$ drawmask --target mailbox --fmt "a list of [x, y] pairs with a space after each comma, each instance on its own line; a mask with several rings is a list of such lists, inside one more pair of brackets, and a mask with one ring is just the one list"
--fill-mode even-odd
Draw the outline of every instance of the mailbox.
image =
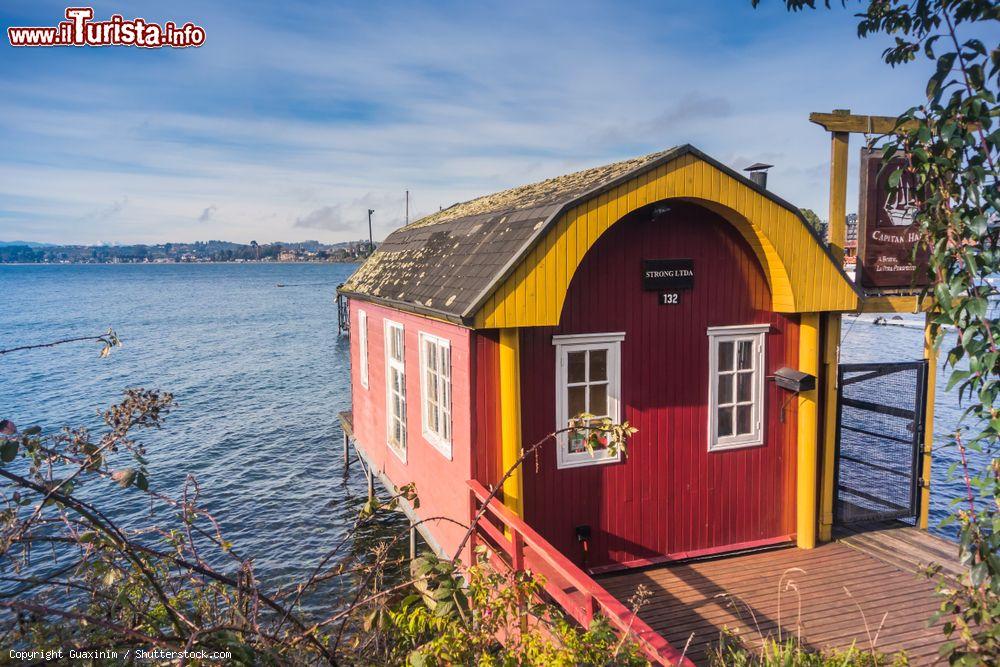
[[816, 385], [816, 377], [807, 373], [787, 367], [783, 367], [776, 371], [774, 376], [778, 387], [793, 392], [798, 393], [815, 389]]

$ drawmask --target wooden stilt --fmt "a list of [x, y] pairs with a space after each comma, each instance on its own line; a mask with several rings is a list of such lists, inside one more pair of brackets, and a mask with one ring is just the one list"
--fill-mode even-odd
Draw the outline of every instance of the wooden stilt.
[[345, 472], [346, 472], [349, 466], [350, 459], [349, 454], [349, 437], [345, 430], [343, 437], [343, 464]]

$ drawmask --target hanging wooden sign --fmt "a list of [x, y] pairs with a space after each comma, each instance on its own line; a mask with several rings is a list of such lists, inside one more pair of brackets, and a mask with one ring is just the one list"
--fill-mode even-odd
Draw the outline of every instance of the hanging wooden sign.
[[860, 171], [861, 175], [858, 244], [858, 261], [859, 283], [865, 288], [918, 288], [928, 285], [927, 265], [929, 253], [923, 248], [913, 255], [919, 240], [918, 227], [914, 219], [917, 209], [914, 193], [912, 173], [904, 172], [897, 189], [892, 192], [888, 184], [891, 174], [906, 163], [903, 157], [894, 157], [886, 167], [881, 149], [862, 149]]

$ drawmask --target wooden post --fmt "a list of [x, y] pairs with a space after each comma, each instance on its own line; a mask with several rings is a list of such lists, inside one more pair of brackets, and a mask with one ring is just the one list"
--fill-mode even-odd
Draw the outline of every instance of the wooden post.
[[835, 259], [842, 264], [844, 256], [844, 247], [846, 243], [846, 205], [849, 140], [850, 134], [846, 132], [832, 132], [831, 137], [831, 160], [830, 183], [829, 216], [828, 224], [830, 249]]
[[470, 489], [469, 495], [470, 499], [470, 504], [469, 523], [471, 530], [468, 546], [470, 557], [469, 555], [468, 565], [474, 565], [476, 562], [476, 550], [478, 546], [478, 527], [476, 519], [478, 512], [478, 500], [474, 491]]
[[[520, 456], [521, 450], [519, 330], [515, 328], [500, 329], [499, 352], [499, 381], [501, 417], [502, 466], [504, 471], [510, 468]], [[523, 518], [522, 491], [522, 471], [518, 468], [506, 481], [503, 486], [503, 499], [504, 505]]]
[[417, 551], [417, 529], [414, 523], [412, 521], [409, 530], [409, 556], [411, 561], [416, 559]]
[[928, 528], [931, 487], [931, 471], [934, 434], [934, 414], [936, 390], [937, 353], [931, 333], [931, 325], [933, 317], [932, 311], [928, 311], [925, 316], [924, 341], [924, 357], [927, 361], [927, 380], [926, 403], [924, 419], [924, 440], [922, 449], [923, 455], [921, 470], [922, 483], [921, 488], [918, 527], [925, 530]]
[[522, 534], [515, 530], [511, 530], [512, 552], [512, 567], [516, 572], [520, 572], [524, 571], [524, 540]]
[[343, 434], [343, 465], [345, 473], [348, 470], [350, 458], [349, 457], [349, 437], [346, 431]]
[[[801, 548], [814, 548], [816, 544], [817, 512], [817, 482], [818, 446], [817, 400], [818, 388], [798, 394], [797, 446], [797, 495], [796, 499], [797, 519], [797, 545]], [[802, 313], [799, 331], [799, 370], [817, 377], [820, 357], [819, 342], [820, 317], [818, 313]]]
[[[834, 487], [836, 459], [837, 409], [837, 385], [842, 317], [840, 313], [827, 313], [823, 319], [822, 385], [823, 415], [822, 430], [819, 529], [819, 541], [831, 541], [835, 496], [836, 491]], [[850, 133], [845, 131], [833, 131], [831, 135], [831, 158], [828, 221], [829, 247], [836, 261], [842, 265], [845, 253], [846, 237], [846, 203]], [[834, 115], [849, 116], [849, 110], [834, 111]]]
[[832, 540], [832, 533], [835, 497], [835, 477], [837, 434], [837, 417], [838, 379], [841, 325], [841, 313], [827, 313], [824, 319], [823, 362], [823, 417], [820, 501], [819, 540], [825, 542]]
[[[510, 534], [512, 545], [512, 567], [515, 573], [519, 573], [525, 571], [524, 554], [524, 539], [522, 534], [516, 529], [511, 529]], [[526, 602], [518, 592], [519, 623], [520, 631], [525, 634], [528, 631]]]
[[367, 484], [367, 489], [368, 501], [370, 502], [375, 499], [374, 478], [374, 472], [370, 466], [366, 472]]

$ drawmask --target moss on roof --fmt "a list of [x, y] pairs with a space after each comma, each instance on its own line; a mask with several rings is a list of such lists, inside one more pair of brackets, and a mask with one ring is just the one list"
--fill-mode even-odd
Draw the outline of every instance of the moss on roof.
[[497, 212], [533, 208], [575, 196], [622, 176], [662, 157], [674, 149], [649, 154], [552, 178], [530, 184], [519, 186], [459, 203], [415, 221], [405, 228], [409, 229], [436, 224], [469, 216]]

